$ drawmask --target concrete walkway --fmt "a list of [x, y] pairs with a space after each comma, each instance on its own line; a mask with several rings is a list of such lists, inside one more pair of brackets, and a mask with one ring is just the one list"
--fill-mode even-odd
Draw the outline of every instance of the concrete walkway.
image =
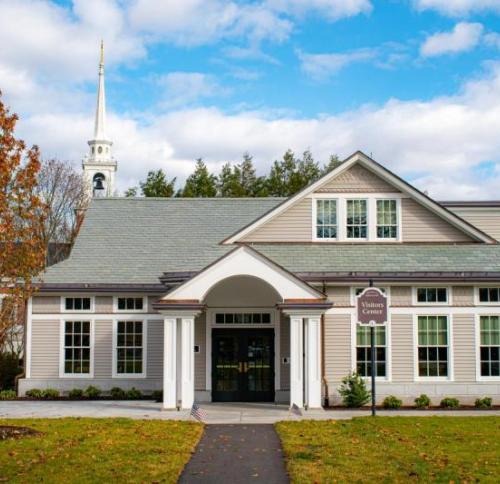
[[[191, 418], [188, 411], [161, 411], [161, 404], [149, 400], [129, 401], [106, 401], [0, 401], [0, 418], [49, 418], [72, 417], [121, 417], [137, 419], [173, 419], [186, 420]], [[371, 415], [369, 410], [316, 410], [304, 411], [302, 417], [291, 415], [287, 405], [241, 403], [206, 403], [200, 405], [207, 415], [206, 423], [213, 424], [270, 424], [284, 420], [312, 419], [316, 420], [337, 419], [349, 419], [355, 417]], [[456, 411], [442, 410], [425, 411], [413, 410], [401, 410], [399, 411], [379, 411], [377, 415], [394, 416], [429, 416], [434, 415], [457, 416], [500, 416], [500, 410], [485, 411], [467, 410]]]
[[184, 470], [179, 480], [180, 484], [200, 483], [209, 484], [243, 484], [261, 482], [268, 484], [287, 484], [289, 480], [285, 468], [281, 443], [272, 425], [211, 425], [207, 426], [194, 454]]

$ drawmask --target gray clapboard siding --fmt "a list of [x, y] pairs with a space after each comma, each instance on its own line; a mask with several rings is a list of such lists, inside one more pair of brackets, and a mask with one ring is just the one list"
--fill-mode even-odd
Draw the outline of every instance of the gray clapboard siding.
[[473, 315], [456, 314], [452, 316], [453, 340], [454, 378], [458, 382], [474, 382], [476, 378], [475, 332], [475, 319]]
[[470, 237], [446, 221], [434, 214], [414, 200], [405, 197], [402, 201], [402, 219], [401, 223], [402, 229], [402, 237], [404, 242], [475, 242]]
[[452, 289], [452, 300], [454, 306], [474, 306], [474, 290], [472, 286], [454, 286]]
[[94, 378], [112, 378], [112, 358], [114, 349], [113, 348], [113, 320], [99, 320], [94, 322]]
[[60, 341], [60, 322], [56, 320], [52, 321], [32, 321], [31, 356], [31, 378], [55, 378], [59, 377], [59, 363]]
[[396, 193], [400, 191], [378, 176], [362, 166], [354, 165], [349, 169], [340, 174], [330, 181], [319, 188], [316, 192], [383, 192]]
[[282, 364], [282, 357], [290, 357], [290, 322], [289, 318], [282, 314], [280, 320], [280, 388], [282, 390], [290, 390], [290, 364]]
[[32, 299], [32, 314], [59, 314], [61, 311], [61, 298], [58, 296], [34, 296]]
[[414, 370], [413, 325], [413, 318], [411, 314], [406, 315], [391, 315], [391, 329], [392, 374], [392, 382], [410, 382], [414, 380]]
[[163, 329], [163, 320], [150, 320], [147, 324], [148, 328], [147, 345], [147, 378], [156, 378], [161, 379], [163, 376], [163, 339], [164, 334]]
[[351, 288], [347, 286], [330, 286], [326, 288], [326, 293], [329, 299], [334, 303], [334, 307], [346, 307], [351, 306]]
[[199, 345], [200, 352], [194, 354], [195, 362], [195, 390], [206, 390], [206, 314], [203, 313], [195, 319], [195, 345]]
[[390, 301], [392, 307], [407, 307], [412, 305], [412, 292], [411, 287], [407, 286], [391, 286], [390, 291]]
[[462, 207], [449, 207], [449, 210], [453, 212], [481, 230], [498, 240], [500, 240], [500, 210], [488, 208], [483, 209]]
[[95, 312], [99, 314], [105, 314], [112, 313], [113, 311], [113, 297], [111, 296], [96, 296], [95, 299]]
[[325, 329], [324, 333], [325, 341], [325, 353], [324, 357], [325, 361], [325, 376], [329, 386], [330, 393], [337, 387], [340, 380], [352, 371], [351, 366], [351, 315], [326, 314], [325, 317]]
[[257, 228], [242, 240], [249, 242], [284, 241], [312, 241], [312, 200], [308, 198], [299, 201], [293, 205], [281, 214], [273, 218], [263, 225]]

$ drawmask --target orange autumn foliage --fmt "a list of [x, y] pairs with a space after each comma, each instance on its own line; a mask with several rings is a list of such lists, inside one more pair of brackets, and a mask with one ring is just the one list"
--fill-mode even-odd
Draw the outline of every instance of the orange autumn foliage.
[[33, 278], [43, 270], [45, 254], [42, 237], [42, 231], [46, 210], [36, 193], [37, 175], [40, 169], [40, 153], [36, 145], [28, 150], [23, 141], [16, 138], [14, 132], [18, 118], [16, 114], [11, 114], [0, 98], [0, 291], [6, 295], [0, 314], [0, 351], [5, 341], [6, 334], [12, 325], [19, 321], [12, 322], [7, 312], [11, 312], [12, 305], [22, 305], [33, 292]]

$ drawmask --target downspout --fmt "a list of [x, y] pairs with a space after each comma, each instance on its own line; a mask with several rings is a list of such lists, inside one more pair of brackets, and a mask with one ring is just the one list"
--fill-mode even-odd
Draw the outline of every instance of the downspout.
[[[329, 391], [328, 382], [326, 378], [325, 361], [325, 316], [323, 313], [321, 316], [321, 367], [322, 379], [324, 395], [324, 406], [329, 408]], [[323, 294], [327, 293], [326, 292], [326, 284], [324, 280], [322, 290]]]

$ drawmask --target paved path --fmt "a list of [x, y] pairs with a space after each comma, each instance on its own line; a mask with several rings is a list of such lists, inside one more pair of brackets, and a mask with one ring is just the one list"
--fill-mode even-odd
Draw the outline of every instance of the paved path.
[[[150, 400], [122, 401], [106, 401], [0, 401], [0, 418], [48, 418], [71, 417], [123, 417], [137, 419], [157, 419], [168, 420], [173, 419], [186, 420], [190, 419], [189, 411], [162, 411], [160, 404]], [[366, 416], [370, 414], [370, 410], [316, 410], [304, 411], [302, 417], [291, 415], [287, 405], [240, 403], [205, 403], [200, 405], [207, 415], [206, 424], [270, 424], [284, 420], [312, 419], [317, 420], [336, 419], [349, 419], [355, 417]], [[500, 410], [488, 411], [465, 410], [457, 411], [438, 410], [430, 411], [408, 410], [398, 411], [378, 411], [378, 415], [391, 416], [429, 416], [434, 415], [457, 416], [474, 416], [495, 415], [500, 416]]]
[[272, 425], [265, 424], [249, 425], [235, 425], [212, 425], [205, 427], [205, 432], [192, 458], [185, 468], [179, 480], [181, 484], [197, 483], [216, 484], [242, 484], [263, 482], [267, 484], [284, 484], [289, 482], [284, 463], [283, 455], [280, 441]]

